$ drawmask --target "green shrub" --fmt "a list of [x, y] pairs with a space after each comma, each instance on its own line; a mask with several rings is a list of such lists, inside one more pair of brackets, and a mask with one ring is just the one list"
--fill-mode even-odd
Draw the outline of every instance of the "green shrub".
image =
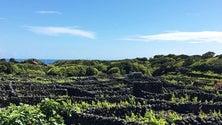
[[88, 76], [97, 75], [99, 72], [96, 68], [92, 67], [88, 67], [86, 70], [86, 76]]
[[19, 106], [11, 105], [6, 109], [2, 110], [0, 113], [0, 124], [3, 125], [64, 125], [64, 121], [63, 121], [62, 117], [57, 114], [57, 115], [52, 117], [48, 117], [36, 106], [32, 106], [25, 104], [20, 104]]
[[56, 100], [47, 98], [43, 100], [38, 104], [40, 110], [45, 114], [46, 114], [47, 117], [52, 117], [57, 116], [58, 113], [59, 115], [65, 113], [70, 116], [74, 106], [73, 105], [71, 101], [72, 100], [67, 100], [60, 98]]
[[108, 74], [120, 73], [120, 69], [117, 67], [113, 67], [108, 70]]
[[144, 116], [144, 117], [140, 115], [136, 115], [133, 113], [132, 112], [130, 116], [127, 116], [125, 117], [126, 121], [131, 121], [129, 122], [136, 121], [142, 124], [146, 124], [157, 125], [166, 125], [167, 123], [166, 119], [164, 117], [163, 113], [155, 114], [153, 110], [150, 110], [146, 112]]
[[168, 119], [167, 120], [169, 124], [173, 124], [174, 122], [174, 121], [178, 120], [182, 120], [182, 116], [181, 116], [175, 112], [171, 112], [171, 110], [168, 114]]

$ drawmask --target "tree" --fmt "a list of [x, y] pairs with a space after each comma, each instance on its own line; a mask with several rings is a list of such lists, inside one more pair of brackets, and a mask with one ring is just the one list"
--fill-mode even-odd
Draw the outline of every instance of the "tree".
[[128, 74], [131, 72], [132, 72], [133, 68], [132, 63], [128, 61], [122, 63], [123, 67], [123, 69], [127, 75]]
[[10, 57], [9, 62], [14, 63], [18, 62], [13, 58], [11, 58]]
[[166, 57], [162, 57], [164, 58], [159, 58], [159, 59], [156, 63], [158, 62], [159, 66], [158, 65], [159, 68], [158, 69], [154, 71], [153, 75], [156, 76], [162, 75], [167, 73], [169, 72], [173, 72], [176, 70], [177, 66], [174, 64], [176, 64], [176, 60], [172, 58]]
[[0, 62], [7, 62], [5, 58], [1, 58], [3, 59], [0, 59]]
[[139, 64], [135, 62], [133, 64], [133, 72], [142, 72], [142, 73], [147, 75], [150, 76], [151, 76], [151, 74], [148, 68], [148, 67], [145, 66], [141, 64]]
[[197, 55], [192, 55], [194, 56], [190, 56], [185, 59], [184, 60], [183, 66], [189, 66], [195, 63], [196, 62], [200, 61], [201, 59], [201, 57]]
[[211, 58], [215, 56], [215, 53], [210, 51], [205, 53], [202, 55], [203, 60], [204, 59], [206, 59]]
[[202, 71], [203, 72], [207, 71], [211, 69], [210, 65], [205, 61], [199, 61], [195, 62], [192, 66], [192, 69], [195, 70]]
[[4, 65], [0, 65], [0, 72], [5, 72], [7, 69], [8, 68]]
[[219, 59], [215, 61], [210, 63], [210, 65], [212, 69], [215, 73], [222, 73], [222, 59]]
[[3, 62], [5, 61], [1, 62], [0, 60], [0, 72], [7, 73], [5, 74], [9, 74], [13, 73], [13, 68], [11, 64], [7, 62]]
[[92, 67], [88, 67], [86, 70], [86, 75], [89, 76], [93, 75], [97, 75], [99, 72], [96, 68]]
[[149, 60], [145, 57], [141, 58], [135, 58], [139, 61], [147, 61]]
[[96, 64], [96, 69], [97, 69], [102, 72], [105, 73], [107, 70], [107, 66], [103, 64], [98, 64], [97, 66]]

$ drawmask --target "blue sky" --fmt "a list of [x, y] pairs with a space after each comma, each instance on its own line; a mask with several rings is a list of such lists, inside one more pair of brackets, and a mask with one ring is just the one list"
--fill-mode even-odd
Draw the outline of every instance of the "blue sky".
[[142, 57], [151, 57], [157, 54], [186, 54], [190, 55], [197, 54], [202, 54], [208, 51], [213, 51], [218, 54], [222, 54], [222, 0], [108, 0], [21, 0], [0, 0], [0, 58], [28, 58], [51, 59], [120, 59]]

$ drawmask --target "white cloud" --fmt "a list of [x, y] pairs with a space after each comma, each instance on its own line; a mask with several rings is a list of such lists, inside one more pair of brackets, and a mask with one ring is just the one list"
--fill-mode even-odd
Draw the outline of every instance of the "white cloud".
[[174, 42], [186, 41], [192, 43], [196, 43], [211, 42], [215, 42], [222, 43], [222, 32], [218, 31], [209, 31], [191, 32], [182, 32], [178, 31], [176, 32], [171, 32], [158, 34], [150, 35], [139, 35], [128, 37], [127, 37], [120, 40], [137, 41], [148, 41], [146, 42], [153, 41], [165, 41]]
[[43, 11], [36, 11], [36, 13], [41, 14], [63, 14], [61, 12], [57, 11], [47, 11], [41, 10]]
[[77, 29], [66, 27], [50, 27], [52, 26], [47, 27], [33, 26], [26, 26], [27, 29], [33, 32], [42, 34], [55, 36], [58, 35], [62, 35], [66, 34], [76, 36], [86, 37], [87, 38], [94, 39], [96, 38], [95, 34], [89, 31], [88, 31]]

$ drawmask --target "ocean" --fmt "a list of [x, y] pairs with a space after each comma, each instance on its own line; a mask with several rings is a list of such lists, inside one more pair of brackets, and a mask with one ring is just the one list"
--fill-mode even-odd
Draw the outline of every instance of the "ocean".
[[[59, 60], [60, 59], [36, 59], [39, 60], [46, 64], [51, 64]], [[26, 59], [15, 59], [17, 62], [21, 62], [25, 60], [28, 60]], [[6, 61], [9, 61], [9, 59], [6, 59]]]

